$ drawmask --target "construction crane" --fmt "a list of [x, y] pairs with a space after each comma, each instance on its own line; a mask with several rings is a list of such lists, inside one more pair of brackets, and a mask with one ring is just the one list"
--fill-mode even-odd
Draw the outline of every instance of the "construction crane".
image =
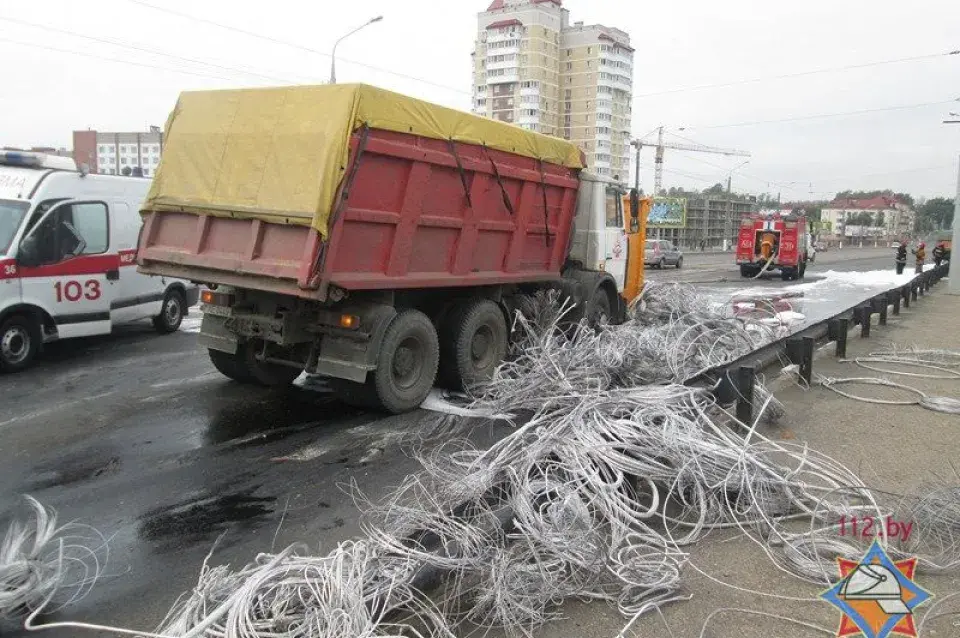
[[[653, 195], [658, 195], [662, 189], [664, 150], [669, 149], [683, 151], [709, 153], [739, 157], [751, 157], [749, 152], [733, 149], [727, 149], [697, 144], [684, 144], [669, 142], [664, 142], [664, 127], [660, 126], [658, 130], [658, 135], [656, 143], [646, 142], [638, 139], [630, 143], [636, 148], [637, 174], [637, 183], [639, 181], [640, 153], [643, 146], [656, 148], [655, 163], [655, 183]], [[639, 182], [637, 188], [639, 189]]]

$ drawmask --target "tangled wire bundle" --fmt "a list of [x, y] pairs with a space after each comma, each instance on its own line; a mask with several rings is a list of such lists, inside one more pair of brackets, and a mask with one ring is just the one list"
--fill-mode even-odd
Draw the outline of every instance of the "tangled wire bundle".
[[[862, 547], [836, 536], [838, 518], [864, 512], [882, 515], [880, 506], [849, 468], [802, 445], [774, 441], [759, 434], [756, 423], [739, 423], [705, 391], [681, 385], [685, 379], [751, 351], [772, 335], [765, 326], [716, 313], [686, 288], [649, 289], [627, 324], [593, 329], [581, 323], [562, 330], [566, 306], [546, 294], [533, 299], [516, 318], [517, 352], [478, 393], [473, 408], [526, 415], [511, 434], [483, 451], [458, 438], [418, 453], [422, 468], [383, 502], [371, 503], [359, 496], [363, 540], [341, 544], [324, 557], [312, 557], [295, 548], [265, 556], [238, 570], [204, 567], [197, 587], [179, 602], [154, 636], [224, 638], [294, 636], [309, 638], [399, 635], [445, 638], [476, 629], [502, 628], [512, 635], [524, 635], [558, 616], [560, 603], [571, 598], [608, 601], [628, 617], [628, 626], [644, 614], [688, 597], [681, 592], [681, 576], [688, 561], [684, 548], [720, 528], [737, 528], [755, 542], [781, 570], [822, 585], [837, 578], [834, 558], [862, 556]], [[761, 410], [774, 417], [782, 408], [766, 389], [758, 393]], [[809, 531], [795, 531], [790, 522], [808, 520]]]
[[24, 498], [33, 517], [28, 523], [17, 519], [11, 523], [0, 547], [0, 616], [7, 618], [21, 616], [38, 609], [56, 599], [56, 604], [61, 606], [74, 602], [87, 594], [99, 574], [106, 549], [104, 539], [92, 528], [76, 524], [57, 526], [56, 515], [30, 496]]

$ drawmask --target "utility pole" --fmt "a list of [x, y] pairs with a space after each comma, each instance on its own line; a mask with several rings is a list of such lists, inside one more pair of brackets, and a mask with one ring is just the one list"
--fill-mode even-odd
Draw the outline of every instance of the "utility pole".
[[[958, 171], [957, 190], [954, 201], [953, 233], [950, 253], [952, 258], [960, 242], [960, 156], [958, 156]], [[949, 294], [960, 295], [960, 263], [958, 263], [958, 267], [953, 269], [953, 276], [948, 278], [949, 282], [948, 290]]]
[[[960, 241], [960, 157], [958, 157], [958, 173], [957, 190], [954, 201], [954, 207], [953, 230], [950, 255], [952, 259], [957, 246]], [[953, 277], [948, 277], [948, 293], [954, 295], [960, 295], [960, 267], [953, 269]], [[943, 124], [960, 124], [960, 119], [955, 120], [944, 120]], [[953, 117], [959, 115], [956, 113], [949, 114]]]
[[640, 189], [640, 170], [641, 154], [642, 144], [637, 140], [633, 140], [630, 144], [636, 148], [636, 157], [635, 176], [634, 187], [639, 195]]

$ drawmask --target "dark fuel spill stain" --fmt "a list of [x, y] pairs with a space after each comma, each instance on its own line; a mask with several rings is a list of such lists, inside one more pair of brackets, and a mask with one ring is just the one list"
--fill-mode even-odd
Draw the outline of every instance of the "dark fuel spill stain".
[[54, 487], [65, 486], [90, 480], [119, 471], [122, 462], [119, 457], [98, 449], [87, 449], [80, 453], [73, 453], [58, 457], [57, 459], [39, 464], [34, 468], [33, 473], [38, 476], [30, 485], [29, 489], [38, 490]]
[[327, 423], [336, 422], [355, 415], [361, 412], [336, 400], [332, 395], [307, 391], [296, 388], [290, 388], [283, 391], [275, 391], [255, 401], [241, 401], [231, 400], [215, 407], [208, 426], [204, 433], [205, 442], [212, 446], [240, 439], [250, 445], [265, 444], [279, 440], [297, 432]]
[[276, 499], [272, 497], [257, 497], [253, 496], [259, 485], [238, 492], [230, 493], [202, 494], [175, 504], [162, 506], [149, 511], [140, 518], [140, 535], [142, 539], [155, 543], [160, 550], [176, 549], [184, 545], [206, 540], [228, 528], [250, 529], [273, 511], [272, 504]]

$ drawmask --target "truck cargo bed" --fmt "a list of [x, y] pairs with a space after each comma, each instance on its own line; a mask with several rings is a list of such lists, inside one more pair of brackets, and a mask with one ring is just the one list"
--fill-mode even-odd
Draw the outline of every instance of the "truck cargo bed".
[[234, 218], [168, 210], [146, 212], [138, 259], [143, 272], [283, 293], [325, 301], [330, 286], [359, 290], [474, 286], [559, 279], [571, 235], [579, 185], [578, 170], [476, 145], [377, 129], [363, 128], [352, 134], [347, 170], [331, 211], [327, 242], [313, 227], [243, 218], [243, 210]]

